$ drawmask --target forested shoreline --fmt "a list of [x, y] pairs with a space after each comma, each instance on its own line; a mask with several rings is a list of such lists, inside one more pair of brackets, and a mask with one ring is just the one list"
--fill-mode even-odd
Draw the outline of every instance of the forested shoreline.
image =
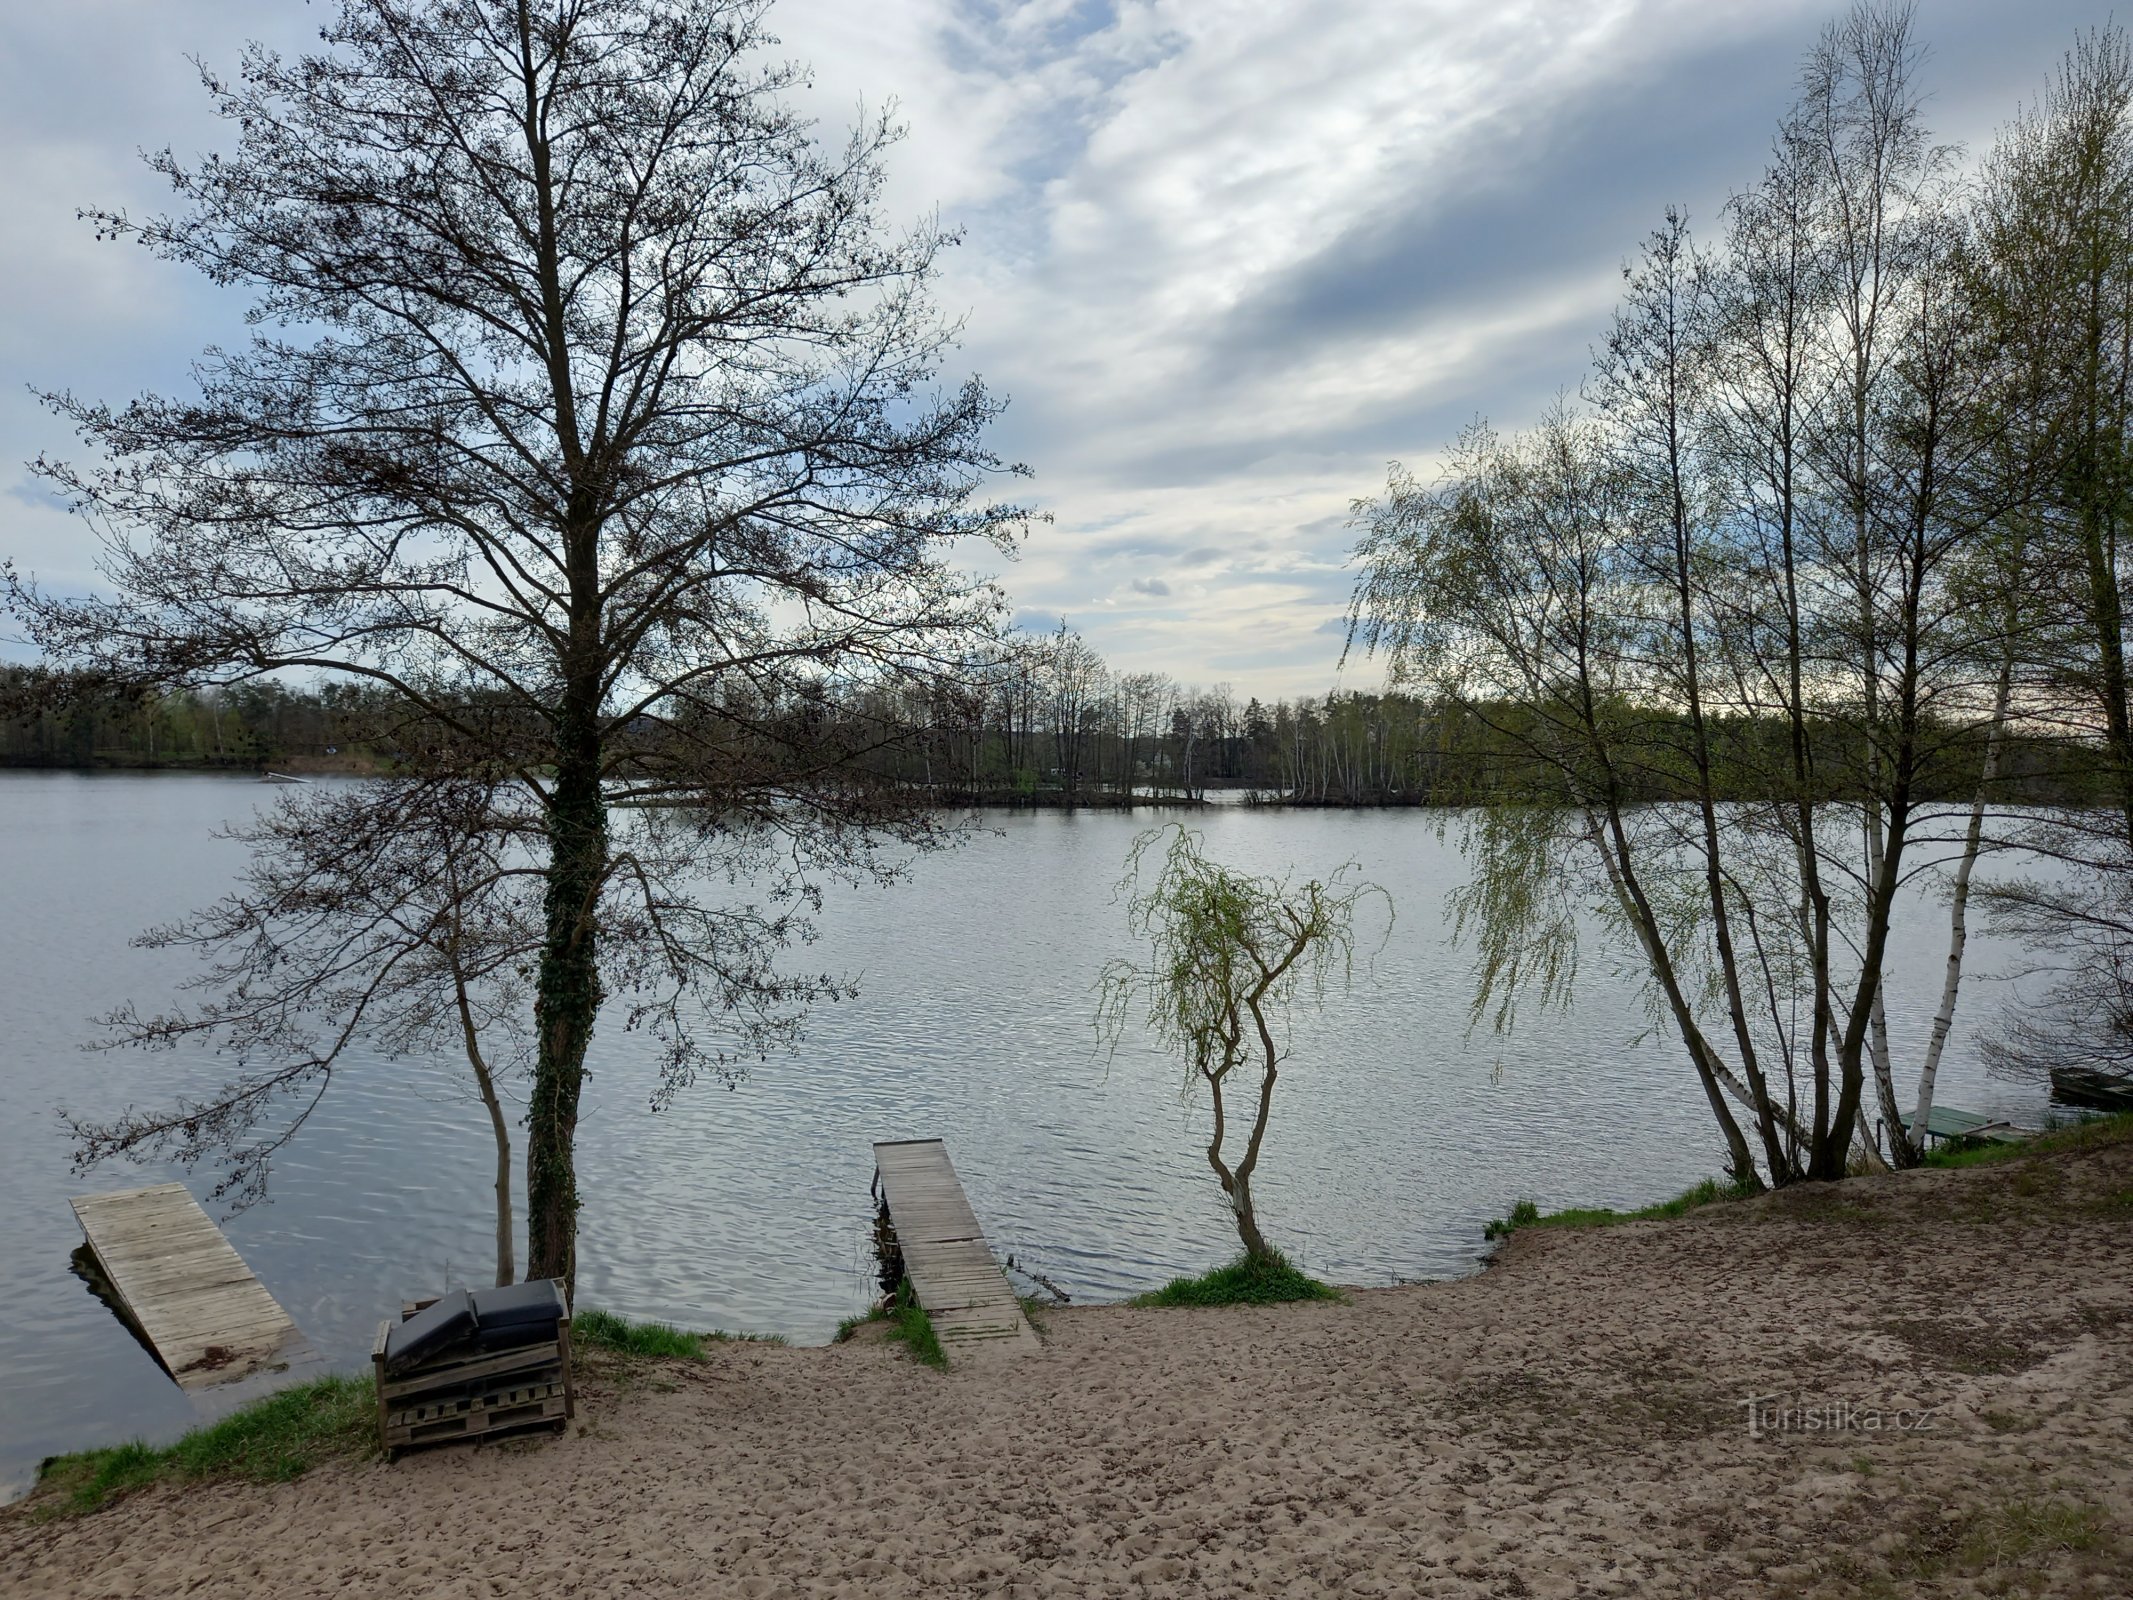
[[[962, 693], [855, 692], [806, 707], [806, 715], [842, 725], [838, 744], [860, 750], [873, 775], [933, 796], [943, 805], [1050, 807], [1197, 803], [1210, 791], [1246, 791], [1255, 804], [1317, 808], [1385, 808], [1474, 805], [1513, 784], [1522, 752], [1504, 707], [1487, 711], [1402, 692], [1347, 690], [1274, 701], [1182, 684], [1158, 673], [1116, 674], [1075, 635], [1064, 631], [1026, 646], [968, 678]], [[409, 750], [427, 745], [419, 714], [382, 695], [338, 685], [292, 687], [273, 680], [148, 696], [83, 684], [59, 694], [48, 681], [31, 691], [20, 673], [7, 680], [16, 703], [0, 705], [0, 769], [408, 772], [422, 764]], [[2007, 806], [2110, 804], [2104, 752], [2017, 730], [2007, 737], [1998, 762], [1997, 797]], [[1680, 718], [1647, 708], [1650, 760], [1627, 780], [1630, 796], [1659, 802], [1676, 796], [1689, 731]], [[1721, 798], [1769, 799], [1754, 761], [1716, 779]], [[1960, 729], [1949, 738], [1947, 799], [1966, 794], [1960, 774], [1975, 772]]]
[[287, 764], [383, 771], [387, 755], [365, 746], [365, 721], [375, 716], [376, 704], [340, 685], [296, 689], [272, 680], [158, 694], [142, 694], [84, 684], [62, 687], [17, 671], [0, 683], [0, 768], [248, 770]]

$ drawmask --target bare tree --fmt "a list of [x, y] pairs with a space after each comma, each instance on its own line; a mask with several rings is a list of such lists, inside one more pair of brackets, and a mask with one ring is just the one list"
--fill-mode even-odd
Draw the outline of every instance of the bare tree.
[[1129, 804], [1133, 801], [1141, 749], [1144, 741], [1158, 741], [1166, 719], [1167, 707], [1178, 691], [1167, 675], [1156, 673], [1136, 673], [1119, 679], [1120, 731], [1123, 744], [1121, 782], [1124, 795]]
[[1063, 619], [1043, 655], [1041, 673], [1053, 743], [1054, 766], [1064, 799], [1070, 806], [1081, 798], [1089, 750], [1089, 719], [1106, 695], [1111, 673], [1102, 659]]
[[[850, 740], [820, 715], [826, 685], [952, 674], [1002, 618], [999, 595], [950, 565], [963, 540], [1008, 546], [1021, 515], [977, 496], [999, 465], [981, 439], [998, 406], [978, 382], [938, 385], [955, 333], [929, 310], [928, 287], [947, 237], [931, 225], [893, 234], [881, 218], [882, 160], [897, 130], [877, 120], [826, 154], [784, 98], [799, 69], [769, 61], [760, 0], [344, 0], [318, 54], [289, 61], [254, 47], [235, 80], [202, 75], [235, 148], [194, 165], [166, 151], [150, 159], [184, 208], [166, 217], [93, 212], [98, 230], [254, 294], [253, 337], [197, 364], [197, 394], [114, 406], [50, 395], [105, 463], [39, 462], [44, 478], [100, 526], [110, 598], [74, 601], [13, 580], [10, 603], [46, 656], [142, 685], [226, 681], [291, 669], [379, 683], [451, 735], [460, 769], [505, 774], [523, 787], [539, 821], [544, 885], [527, 1152], [532, 1273], [574, 1276], [577, 1108], [596, 1022], [609, 996], [661, 1032], [669, 1088], [790, 1036], [794, 1008], [836, 986], [774, 978], [767, 963], [822, 874], [875, 872], [883, 833], [924, 845], [940, 827], [854, 768]], [[760, 891], [787, 911], [703, 909], [695, 896], [770, 869]], [[687, 807], [650, 813], [618, 837], [614, 806]]]
[[145, 1015], [130, 1006], [114, 1014], [103, 1045], [163, 1049], [204, 1043], [236, 1058], [238, 1075], [208, 1095], [102, 1122], [69, 1118], [82, 1166], [115, 1156], [161, 1155], [222, 1168], [215, 1193], [243, 1205], [264, 1195], [273, 1156], [297, 1133], [354, 1047], [368, 1046], [402, 1058], [455, 1050], [463, 1056], [491, 1126], [494, 1150], [496, 1283], [516, 1277], [511, 1142], [500, 1084], [526, 1069], [531, 1051], [527, 998], [541, 945], [539, 823], [516, 786], [449, 780], [384, 782], [295, 792], [231, 836], [253, 851], [239, 889], [208, 910], [142, 936], [146, 947], [191, 950], [206, 964], [184, 987], [204, 998], [190, 1008]]

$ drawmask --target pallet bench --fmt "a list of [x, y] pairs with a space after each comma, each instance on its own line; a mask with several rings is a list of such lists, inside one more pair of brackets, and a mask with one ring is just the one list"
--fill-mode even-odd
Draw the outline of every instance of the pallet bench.
[[[566, 1309], [551, 1338], [501, 1351], [462, 1344], [389, 1373], [386, 1348], [396, 1325], [390, 1318], [380, 1324], [373, 1350], [380, 1442], [389, 1461], [405, 1449], [432, 1444], [497, 1438], [543, 1428], [564, 1428], [575, 1412], [575, 1398], [571, 1370], [570, 1318]], [[399, 1321], [405, 1322], [436, 1302], [430, 1298], [404, 1305]]]

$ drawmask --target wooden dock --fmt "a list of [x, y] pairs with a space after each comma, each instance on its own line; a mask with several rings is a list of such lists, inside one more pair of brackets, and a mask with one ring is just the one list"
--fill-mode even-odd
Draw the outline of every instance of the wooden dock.
[[260, 1375], [311, 1368], [319, 1359], [284, 1310], [266, 1290], [182, 1184], [170, 1183], [140, 1189], [78, 1197], [69, 1201], [121, 1310], [173, 1379], [187, 1391], [207, 1390]]
[[1038, 1342], [1007, 1279], [991, 1253], [941, 1140], [929, 1139], [875, 1143], [876, 1182], [888, 1208], [910, 1284], [950, 1356], [983, 1348], [1036, 1350]]
[[1996, 1119], [1962, 1109], [1936, 1104], [1930, 1108], [1924, 1132], [1928, 1140], [1957, 1141], [2017, 1142], [2029, 1135], [2004, 1119]]

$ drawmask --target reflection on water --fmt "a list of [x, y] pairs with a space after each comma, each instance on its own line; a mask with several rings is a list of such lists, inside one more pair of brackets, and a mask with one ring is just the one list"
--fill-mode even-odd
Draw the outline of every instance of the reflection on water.
[[[794, 966], [859, 975], [861, 998], [820, 1011], [799, 1051], [758, 1067], [740, 1088], [699, 1087], [663, 1113], [648, 1104], [656, 1070], [642, 1037], [609, 1027], [597, 1037], [581, 1120], [583, 1302], [636, 1315], [820, 1341], [874, 1293], [870, 1146], [881, 1138], [943, 1136], [993, 1245], [1085, 1303], [1134, 1292], [1229, 1254], [1235, 1239], [1202, 1156], [1204, 1116], [1181, 1099], [1181, 1069], [1133, 1043], [1106, 1060], [1089, 1027], [1097, 970], [1126, 946], [1113, 888], [1138, 820], [1110, 814], [1014, 814], [892, 889], [832, 895], [820, 944], [795, 953]], [[1514, 1037], [1466, 1036], [1467, 966], [1447, 945], [1441, 902], [1462, 868], [1427, 816], [1213, 809], [1198, 819], [1218, 857], [1257, 871], [1326, 870], [1350, 858], [1393, 893], [1399, 920], [1350, 995], [1300, 1023], [1256, 1188], [1264, 1227], [1315, 1274], [1357, 1284], [1445, 1276], [1473, 1267], [1483, 1222], [1525, 1195], [1549, 1205], [1644, 1203], [1718, 1169], [1721, 1154], [1694, 1082], [1642, 1014], [1629, 979], [1589, 962], [1574, 1017], [1527, 1017]], [[217, 777], [0, 773], [0, 972], [0, 1201], [11, 1224], [1, 1245], [0, 1360], [9, 1399], [0, 1428], [0, 1485], [20, 1489], [43, 1454], [189, 1426], [192, 1410], [135, 1341], [67, 1273], [78, 1236], [65, 1197], [183, 1174], [112, 1169], [74, 1178], [55, 1107], [96, 1115], [219, 1080], [213, 1058], [81, 1052], [90, 1017], [129, 997], [154, 1003], [183, 975], [182, 958], [128, 948], [130, 935], [219, 894], [239, 859], [213, 828], [273, 796], [253, 783]], [[454, 1063], [356, 1059], [274, 1170], [271, 1200], [226, 1222], [231, 1242], [328, 1359], [352, 1369], [365, 1359], [378, 1321], [412, 1293], [487, 1281], [494, 1265], [487, 1121]], [[2041, 1099], [1985, 1078], [1967, 1043], [2004, 990], [1987, 983], [1970, 995], [1942, 1076], [1943, 1102], [2036, 1119]], [[1898, 953], [1890, 1010], [1899, 1041], [1923, 1038], [1938, 991], [1940, 913], [1928, 905]], [[1975, 971], [2006, 965], [2006, 953], [1973, 934]]]
[[68, 1269], [86, 1288], [92, 1297], [109, 1312], [165, 1375], [169, 1375], [167, 1366], [110, 1281], [95, 1251], [85, 1241], [74, 1249], [69, 1258]]

